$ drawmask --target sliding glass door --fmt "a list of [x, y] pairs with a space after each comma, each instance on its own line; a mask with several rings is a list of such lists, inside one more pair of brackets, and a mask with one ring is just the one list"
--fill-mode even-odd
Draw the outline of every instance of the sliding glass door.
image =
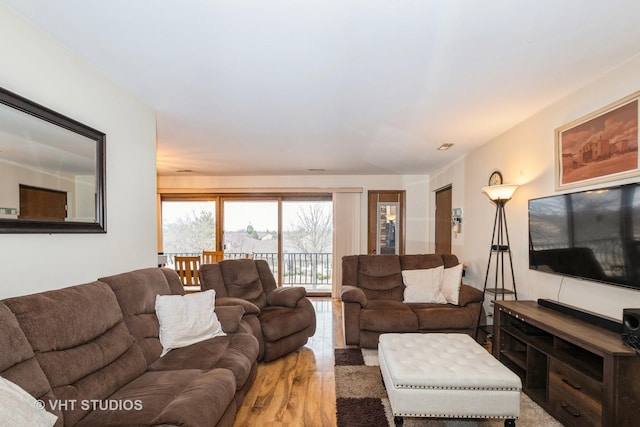
[[329, 194], [295, 194], [251, 195], [235, 194], [231, 195], [173, 195], [162, 199], [161, 207], [162, 223], [161, 248], [168, 257], [168, 265], [172, 267], [174, 255], [200, 255], [203, 250], [223, 250], [225, 259], [249, 258], [266, 260], [270, 267], [279, 286], [304, 286], [309, 294], [328, 295], [331, 290], [333, 267], [332, 263], [333, 239], [333, 203]]

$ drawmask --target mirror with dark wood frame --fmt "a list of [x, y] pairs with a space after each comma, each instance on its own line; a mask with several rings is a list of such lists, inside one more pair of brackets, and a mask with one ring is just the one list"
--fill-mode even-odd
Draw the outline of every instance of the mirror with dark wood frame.
[[105, 178], [105, 134], [0, 87], [0, 233], [106, 233]]

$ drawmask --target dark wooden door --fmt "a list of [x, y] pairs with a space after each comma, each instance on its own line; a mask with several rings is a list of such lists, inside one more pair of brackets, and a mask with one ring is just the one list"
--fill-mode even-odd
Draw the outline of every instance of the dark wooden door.
[[435, 240], [435, 253], [451, 253], [451, 242], [452, 226], [451, 222], [452, 202], [452, 187], [450, 186], [437, 191], [436, 192], [436, 211]]
[[63, 191], [54, 190], [23, 185], [20, 185], [19, 191], [20, 205], [20, 212], [19, 219], [25, 219], [55, 221], [64, 221], [67, 215], [67, 193]]

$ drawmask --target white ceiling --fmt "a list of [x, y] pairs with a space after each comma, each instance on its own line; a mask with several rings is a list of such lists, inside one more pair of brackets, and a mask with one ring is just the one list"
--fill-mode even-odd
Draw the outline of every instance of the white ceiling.
[[[85, 59], [158, 112], [158, 174], [173, 175], [185, 168], [197, 175], [390, 174], [421, 174], [433, 172], [501, 133], [550, 104], [613, 69], [640, 52], [640, 0], [179, 0], [1, 0]], [[456, 143], [448, 152], [435, 149], [446, 141]]]

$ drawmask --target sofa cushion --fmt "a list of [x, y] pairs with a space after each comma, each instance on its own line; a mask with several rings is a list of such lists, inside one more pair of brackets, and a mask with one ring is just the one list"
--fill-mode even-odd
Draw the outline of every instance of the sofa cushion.
[[442, 258], [445, 269], [453, 267], [459, 264], [461, 264], [460, 263], [456, 255], [452, 254], [439, 254]]
[[[50, 384], [54, 395], [60, 401], [79, 401], [83, 399], [104, 399], [123, 386], [142, 374], [146, 369], [146, 359], [125, 324], [116, 297], [107, 284], [98, 281], [87, 284], [9, 299], [3, 301], [14, 314]], [[65, 425], [73, 426], [90, 411], [79, 405], [63, 407]]]
[[484, 296], [482, 290], [473, 287], [468, 285], [463, 284], [460, 286], [459, 299], [458, 304], [461, 306], [465, 306], [472, 303], [482, 303]]
[[204, 341], [182, 348], [175, 349], [149, 366], [149, 370], [154, 371], [189, 369], [197, 369], [208, 370], [216, 368], [224, 368], [230, 370], [234, 375], [235, 381], [238, 389], [242, 388], [250, 377], [252, 367], [258, 358], [259, 348], [258, 340], [253, 335], [244, 333], [237, 333], [218, 337]]
[[58, 417], [58, 426], [62, 426], [63, 422], [62, 412], [58, 409], [52, 409], [50, 402], [55, 402], [55, 397], [52, 392], [50, 384], [36, 359], [32, 349], [17, 320], [7, 306], [0, 302], [0, 325], [2, 333], [0, 333], [0, 376], [17, 385], [35, 398], [45, 402], [46, 410], [52, 413]]
[[96, 410], [80, 421], [77, 426], [154, 426], [165, 425], [190, 427], [217, 426], [230, 405], [235, 410], [234, 396], [236, 387], [232, 373], [224, 369], [215, 369], [210, 371], [186, 370], [148, 372], [129, 383], [109, 397], [109, 402], [126, 402], [130, 406], [135, 405], [133, 409]]
[[172, 349], [185, 347], [218, 336], [224, 336], [225, 334], [215, 312], [215, 290], [206, 291], [185, 295], [156, 295], [156, 312], [160, 325], [159, 338], [164, 350], [160, 357], [165, 355]]
[[[244, 310], [244, 314], [249, 315], [258, 315], [261, 309], [254, 304], [241, 298], [233, 297], [220, 297], [218, 291], [216, 291], [216, 304], [218, 307], [225, 306], [240, 306]], [[212, 288], [208, 288], [211, 289], [216, 289]]]
[[416, 316], [407, 304], [400, 301], [388, 300], [374, 300], [369, 302], [366, 308], [361, 309], [360, 314], [360, 329], [363, 330], [385, 332], [415, 332], [418, 328], [418, 322]]
[[227, 296], [241, 298], [253, 303], [261, 309], [266, 306], [266, 296], [255, 260], [245, 259], [247, 260], [228, 260], [222, 261], [216, 264], [219, 268], [226, 288]]
[[274, 341], [265, 341], [264, 357], [263, 362], [269, 362], [288, 354], [295, 350], [300, 348], [308, 342], [309, 335], [308, 328]]
[[274, 275], [269, 265], [266, 260], [262, 259], [255, 260], [255, 265], [258, 271], [261, 281], [263, 290], [267, 296], [274, 290], [278, 288], [278, 286]]
[[217, 299], [229, 297], [227, 292], [219, 265], [216, 263], [214, 264], [201, 264], [199, 270], [198, 275], [202, 290], [212, 289], [215, 290]]
[[368, 301], [366, 296], [363, 290], [357, 287], [349, 285], [343, 285], [340, 290], [340, 294], [341, 300], [345, 303], [358, 303], [362, 308], [366, 306]]
[[444, 264], [443, 255], [437, 254], [411, 254], [409, 255], [404, 255], [398, 256], [399, 260], [402, 270], [429, 269], [441, 266], [448, 267]]
[[281, 306], [268, 306], [264, 308], [259, 316], [263, 335], [266, 341], [275, 341], [310, 327], [311, 323], [308, 312], [304, 310]]
[[236, 306], [216, 306], [215, 311], [218, 318], [222, 326], [222, 328], [225, 333], [243, 332], [239, 329], [245, 313], [244, 307], [238, 305]]
[[412, 302], [435, 303], [445, 304], [448, 302], [442, 292], [443, 276], [444, 269], [443, 266], [428, 269], [402, 270], [403, 281], [405, 286], [403, 302]]
[[155, 311], [155, 305], [156, 295], [184, 294], [184, 289], [175, 270], [154, 268], [147, 268], [98, 279], [102, 282], [107, 283], [115, 294], [123, 315], [126, 324], [143, 351], [147, 364], [151, 364], [160, 357], [162, 346], [159, 340], [159, 323]]
[[402, 301], [404, 292], [404, 285], [402, 279], [401, 269], [399, 257], [394, 255], [359, 255], [357, 277], [358, 275], [358, 287], [363, 290], [368, 299], [373, 300], [380, 299]]
[[284, 287], [276, 289], [270, 292], [267, 296], [267, 304], [273, 306], [278, 306], [295, 307], [301, 299], [306, 296], [306, 288], [299, 286], [297, 287]]
[[422, 331], [433, 330], [437, 331], [439, 330], [446, 331], [459, 329], [464, 330], [471, 328], [476, 324], [477, 318], [477, 311], [471, 309], [466, 307], [461, 307], [448, 304], [444, 305], [440, 304], [422, 304], [418, 303], [414, 304], [408, 304], [417, 317], [418, 329]]
[[360, 255], [348, 255], [342, 257], [342, 285], [358, 286], [357, 276], [357, 272]]

